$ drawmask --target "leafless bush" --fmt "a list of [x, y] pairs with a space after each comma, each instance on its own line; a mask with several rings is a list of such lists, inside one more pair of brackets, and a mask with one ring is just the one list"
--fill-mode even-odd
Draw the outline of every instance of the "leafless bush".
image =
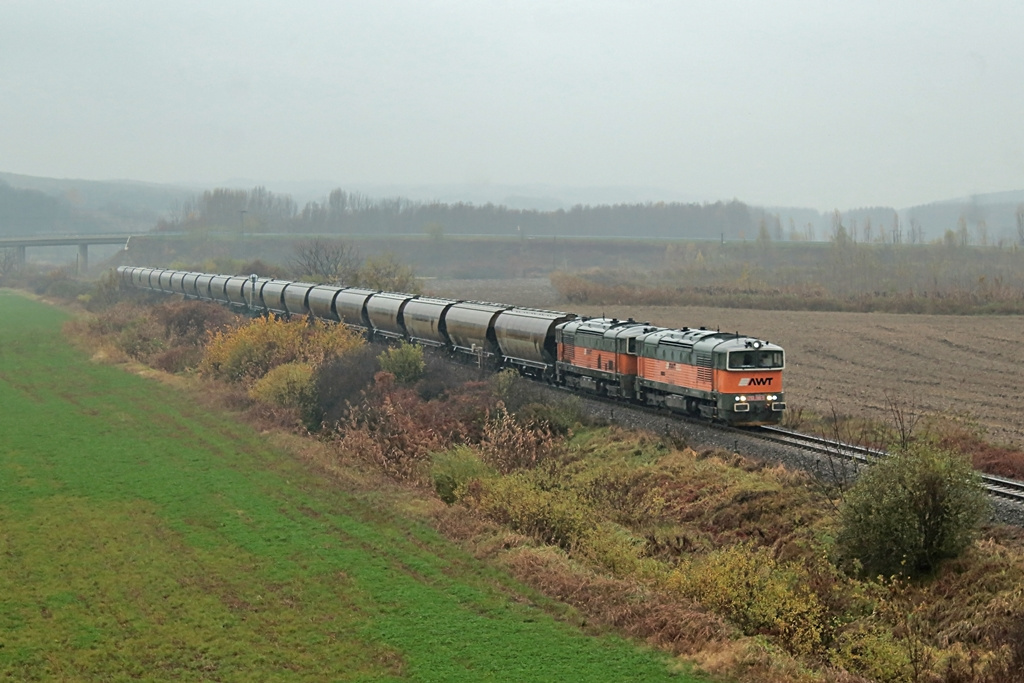
[[889, 411], [896, 444], [901, 450], [906, 450], [915, 438], [915, 433], [922, 416], [921, 412], [916, 409], [915, 405], [892, 395], [888, 392], [884, 392], [886, 406]]
[[869, 423], [846, 420], [839, 415], [834, 405], [830, 405], [831, 415], [817, 435], [830, 441], [833, 445], [826, 447], [826, 453], [819, 455], [805, 455], [806, 469], [812, 476], [816, 486], [837, 512], [838, 502], [842, 500], [845, 491], [855, 482], [860, 465], [848, 458], [842, 451], [842, 445], [868, 447], [875, 442]]
[[355, 284], [362, 260], [357, 249], [353, 243], [342, 240], [328, 240], [317, 238], [312, 240], [295, 244], [292, 262], [293, 269], [298, 277], [305, 277], [340, 284]]
[[16, 249], [6, 248], [0, 250], [0, 283], [6, 277], [14, 274], [19, 269], [21, 262], [18, 256]]

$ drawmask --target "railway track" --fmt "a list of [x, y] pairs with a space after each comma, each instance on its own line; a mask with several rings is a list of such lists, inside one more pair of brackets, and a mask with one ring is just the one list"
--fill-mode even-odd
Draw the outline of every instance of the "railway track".
[[767, 426], [762, 426], [749, 431], [760, 439], [795, 447], [821, 454], [832, 456], [836, 456], [862, 464], [870, 464], [875, 459], [886, 456], [885, 452], [845, 443], [820, 437], [808, 435], [777, 427]]
[[[802, 434], [781, 428], [766, 426], [751, 431], [757, 438], [795, 447], [825, 455], [843, 458], [861, 464], [870, 465], [872, 461], [887, 456], [885, 451], [857, 446], [823, 438]], [[988, 474], [979, 473], [983, 485], [989, 495], [1013, 501], [1024, 505], [1024, 482]]]

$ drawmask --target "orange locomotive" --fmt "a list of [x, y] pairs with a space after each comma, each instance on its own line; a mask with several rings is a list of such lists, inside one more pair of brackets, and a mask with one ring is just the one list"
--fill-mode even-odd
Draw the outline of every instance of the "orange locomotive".
[[635, 321], [600, 318], [571, 320], [556, 327], [557, 354], [556, 381], [574, 388], [715, 419], [732, 424], [759, 425], [780, 423], [785, 407], [782, 383], [784, 352], [781, 347], [762, 340], [705, 329], [666, 329]]

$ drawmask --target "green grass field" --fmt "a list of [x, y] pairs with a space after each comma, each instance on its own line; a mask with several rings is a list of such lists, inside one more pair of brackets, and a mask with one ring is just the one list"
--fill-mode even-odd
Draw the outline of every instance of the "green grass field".
[[342, 493], [304, 464], [273, 449], [243, 425], [203, 409], [186, 394], [112, 367], [96, 364], [62, 339], [63, 312], [0, 290], [0, 676], [16, 680], [284, 680], [603, 681], [688, 679], [668, 657], [613, 637], [587, 635], [533, 605], [542, 599], [447, 542], [427, 526], [389, 511], [374, 494]]

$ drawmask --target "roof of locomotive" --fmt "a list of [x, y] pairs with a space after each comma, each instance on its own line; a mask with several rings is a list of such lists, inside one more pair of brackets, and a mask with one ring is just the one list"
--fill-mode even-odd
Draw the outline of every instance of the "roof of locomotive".
[[620, 338], [639, 337], [661, 329], [648, 323], [641, 323], [632, 319], [622, 320], [614, 318], [580, 318], [563, 323], [557, 327], [565, 334], [585, 334], [610, 338]]
[[[704, 328], [694, 329], [685, 327], [680, 329], [661, 329], [646, 337], [645, 342], [649, 344], [664, 344], [691, 347], [704, 340], [715, 337], [721, 338], [724, 334], [715, 330], [709, 330]], [[726, 332], [725, 336], [731, 337], [736, 336]]]
[[737, 336], [724, 341], [717, 347], [717, 350], [725, 351], [760, 350], [783, 351], [782, 347], [765, 340], [743, 336]]
[[782, 350], [780, 346], [771, 343], [767, 341], [740, 335], [730, 332], [722, 332], [716, 330], [683, 328], [659, 330], [645, 337], [645, 344], [656, 345], [660, 344], [691, 348], [695, 347], [701, 350], [727, 351], [751, 349]]

